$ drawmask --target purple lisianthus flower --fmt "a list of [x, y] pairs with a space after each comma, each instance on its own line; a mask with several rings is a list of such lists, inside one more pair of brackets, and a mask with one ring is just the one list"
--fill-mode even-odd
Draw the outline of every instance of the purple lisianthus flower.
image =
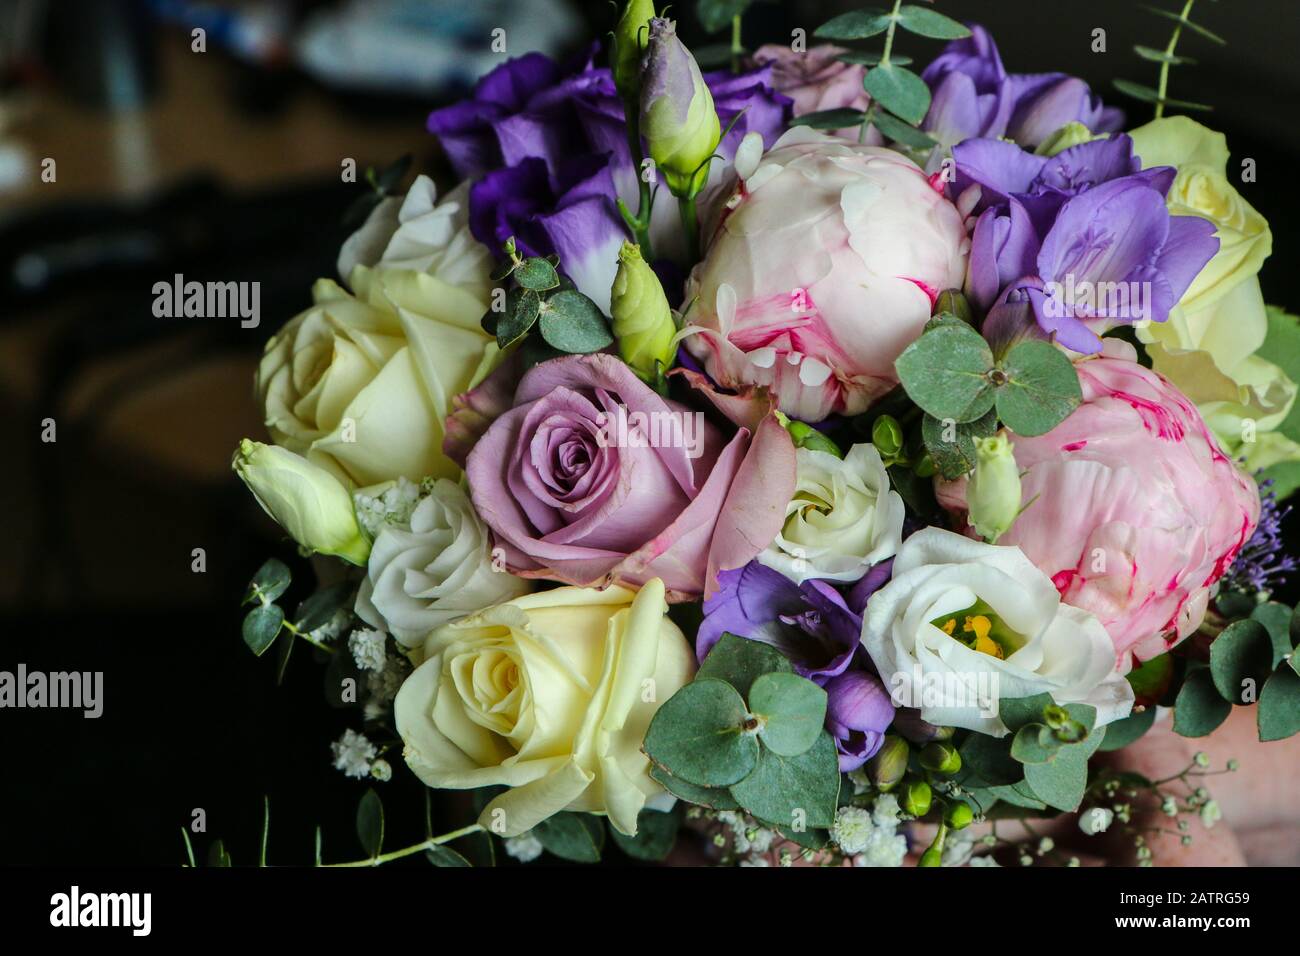
[[[617, 267], [617, 250], [628, 235], [616, 203], [621, 199], [636, 210], [641, 187], [628, 144], [623, 105], [609, 69], [594, 66], [595, 51], [567, 68], [538, 53], [507, 61], [479, 81], [471, 98], [431, 113], [427, 128], [437, 135], [458, 176], [477, 180], [470, 195], [470, 224], [475, 237], [498, 253], [505, 238], [514, 235], [532, 255], [559, 255], [562, 269], [580, 290], [608, 311], [609, 293]], [[737, 119], [718, 151], [729, 162], [745, 133], [756, 131], [770, 147], [783, 131], [791, 113], [792, 101], [771, 89], [769, 65], [737, 76], [726, 72], [705, 74], [722, 127]], [[675, 203], [656, 201], [650, 229], [657, 255], [680, 259], [684, 253]], [[714, 163], [713, 176], [721, 178], [721, 164]]]
[[1030, 149], [1036, 147], [1069, 122], [1079, 122], [1095, 133], [1113, 132], [1123, 126], [1123, 112], [1104, 106], [1083, 80], [1060, 73], [1030, 74], [1007, 74], [992, 36], [979, 24], [968, 24], [972, 36], [950, 42], [921, 75], [932, 91], [932, 105], [921, 127], [946, 148], [972, 138], [1009, 138]]
[[797, 585], [774, 569], [753, 561], [743, 567], [718, 574], [719, 590], [704, 602], [704, 619], [697, 630], [696, 653], [702, 662], [725, 632], [769, 644], [791, 660], [796, 673], [824, 687], [828, 694], [827, 729], [836, 740], [842, 772], [858, 768], [879, 749], [883, 733], [892, 719], [893, 705], [861, 648], [862, 612], [871, 593], [889, 580], [889, 561], [876, 566], [843, 593], [829, 582], [813, 578]]
[[1122, 134], [1072, 147], [1051, 158], [1037, 156], [1005, 141], [970, 140], [953, 148], [956, 172], [953, 188], [964, 204], [979, 214], [973, 230], [966, 290], [973, 304], [982, 310], [1010, 300], [1028, 301], [1040, 329], [1074, 351], [1091, 354], [1100, 350], [1099, 330], [1143, 320], [1163, 322], [1197, 274], [1219, 248], [1212, 222], [1195, 216], [1171, 216], [1164, 200], [1176, 171], [1167, 166], [1141, 170], [1129, 137]]

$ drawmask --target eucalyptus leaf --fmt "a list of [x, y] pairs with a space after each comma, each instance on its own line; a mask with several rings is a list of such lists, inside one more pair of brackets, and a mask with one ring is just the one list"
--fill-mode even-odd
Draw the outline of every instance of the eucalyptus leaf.
[[1035, 695], [1021, 698], [1003, 698], [999, 700], [999, 718], [1013, 733], [1029, 723], [1042, 723], [1044, 710], [1055, 703], [1047, 692]]
[[529, 289], [513, 290], [507, 301], [505, 313], [499, 316], [495, 328], [495, 334], [499, 348], [505, 349], [526, 335], [540, 316], [541, 299], [537, 292]]
[[1066, 419], [1083, 400], [1075, 366], [1061, 351], [1051, 344], [1039, 339], [1027, 339], [1018, 343], [1009, 350], [1000, 366], [1008, 381], [997, 390], [996, 403], [999, 418], [1016, 434], [1027, 437], [1045, 434]]
[[363, 794], [359, 803], [356, 816], [356, 829], [359, 840], [364, 852], [372, 859], [381, 853], [384, 836], [384, 813], [381, 799], [372, 787]]
[[472, 865], [469, 860], [459, 853], [445, 846], [437, 845], [425, 851], [425, 860], [435, 867], [471, 867]]
[[1049, 729], [1041, 724], [1030, 723], [1021, 727], [1014, 736], [1010, 755], [1022, 764], [1032, 764], [1045, 763], [1052, 759], [1060, 748], [1060, 742], [1054, 740]]
[[1148, 731], [1154, 722], [1157, 711], [1156, 706], [1147, 706], [1140, 712], [1136, 712], [1127, 717], [1106, 725], [1106, 733], [1102, 744], [1098, 749], [1104, 752], [1119, 750], [1136, 741]]
[[752, 685], [759, 676], [772, 673], [794, 674], [794, 669], [789, 660], [771, 645], [725, 632], [709, 652], [700, 666], [695, 679], [718, 679], [728, 683], [745, 698], [749, 697]]
[[748, 696], [749, 711], [762, 720], [759, 738], [768, 749], [781, 756], [792, 757], [803, 753], [813, 746], [822, 730], [827, 708], [827, 692], [811, 681], [794, 674], [784, 673], [767, 673], [754, 680]]
[[857, 40], [871, 38], [886, 31], [891, 21], [890, 15], [882, 10], [874, 8], [866, 8], [842, 14], [819, 26], [813, 34], [818, 38], [832, 40]]
[[1218, 693], [1209, 669], [1204, 667], [1188, 673], [1175, 701], [1173, 728], [1174, 732], [1186, 737], [1199, 737], [1206, 736], [1218, 727], [1229, 715], [1233, 706]]
[[1023, 779], [1023, 767], [1011, 754], [1012, 737], [998, 738], [972, 731], [958, 749], [962, 760], [961, 778], [965, 786], [968, 779], [977, 778], [983, 786], [992, 787], [1013, 785]]
[[242, 626], [242, 637], [247, 646], [259, 657], [270, 647], [279, 633], [284, 621], [284, 612], [277, 604], [266, 604], [251, 609], [245, 617]]
[[660, 765], [652, 764], [650, 770], [650, 776], [670, 793], [679, 798], [690, 803], [712, 809], [725, 811], [739, 809], [739, 804], [726, 787], [701, 787], [687, 782], [670, 774]]
[[814, 129], [825, 130], [837, 130], [861, 125], [867, 116], [863, 111], [845, 108], [837, 108], [807, 113], [792, 120], [790, 126], [806, 126]]
[[976, 462], [975, 439], [993, 436], [997, 429], [997, 412], [991, 408], [984, 416], [973, 422], [947, 424], [926, 413], [923, 419], [921, 432], [924, 444], [941, 476], [949, 480], [960, 478], [973, 470]]
[[[1035, 795], [1049, 806], [1067, 812], [1075, 811], [1082, 801], [1087, 786], [1088, 772], [1088, 760], [1104, 741], [1105, 731], [1103, 727], [1078, 743], [1062, 745], [1051, 759], [1044, 763], [1026, 764], [1025, 782]], [[1073, 716], [1079, 713], [1073, 710], [1074, 705], [1066, 705]]]
[[1219, 45], [1226, 45], [1227, 41], [1220, 36], [1197, 23], [1178, 13], [1146, 4], [1141, 4], [1147, 11], [1177, 23], [1184, 27]]
[[672, 850], [675, 843], [680, 822], [677, 813], [651, 810], [642, 810], [638, 815], [636, 836], [630, 836], [622, 833], [610, 824], [609, 833], [615, 844], [625, 853], [632, 858], [649, 862], [663, 861]]
[[300, 603], [295, 612], [294, 619], [295, 627], [300, 631], [309, 633], [329, 623], [339, 610], [350, 606], [353, 587], [350, 583], [344, 582], [318, 590]]
[[925, 117], [930, 107], [931, 95], [928, 87], [919, 75], [891, 62], [881, 64], [867, 72], [864, 81], [864, 88], [880, 105], [905, 121], [913, 125], [919, 124]]
[[1274, 668], [1293, 650], [1290, 634], [1290, 626], [1294, 611], [1285, 605], [1272, 601], [1259, 604], [1251, 610], [1250, 617], [1264, 626], [1268, 633], [1271, 641], [1273, 654], [1270, 669]]
[[935, 140], [925, 133], [911, 125], [884, 112], [877, 111], [872, 114], [872, 124], [888, 139], [918, 150], [928, 149], [937, 145]]
[[698, 786], [711, 787], [729, 786], [743, 779], [753, 770], [758, 760], [758, 740], [744, 728], [749, 717], [744, 701], [734, 687], [724, 681], [696, 676], [696, 680], [682, 687], [655, 713], [645, 737], [644, 748], [650, 759], [673, 775]]
[[513, 273], [515, 281], [524, 289], [539, 293], [551, 290], [560, 285], [560, 280], [554, 265], [546, 259], [538, 257], [531, 257], [523, 260]]
[[993, 407], [995, 400], [994, 387], [987, 375], [993, 366], [993, 356], [987, 342], [969, 325], [956, 321], [934, 325], [905, 349], [895, 363], [895, 369], [908, 396], [926, 412], [938, 419], [950, 419], [959, 423], [973, 421], [982, 417]]
[[1280, 667], [1266, 682], [1260, 696], [1257, 707], [1257, 721], [1259, 740], [1266, 741], [1285, 739], [1300, 731], [1300, 676], [1289, 667]]
[[274, 602], [287, 590], [291, 583], [291, 572], [287, 565], [278, 559], [273, 558], [266, 561], [253, 576], [244, 603], [263, 602]]
[[1169, 53], [1139, 44], [1133, 46], [1134, 51], [1142, 58], [1151, 62], [1166, 63], [1173, 65], [1193, 65], [1197, 62], [1194, 58]]
[[613, 337], [603, 314], [593, 301], [577, 291], [567, 289], [556, 293], [547, 300], [540, 321], [540, 329], [545, 342], [557, 350], [571, 354], [585, 354], [597, 352], [613, 343]]
[[1025, 782], [1022, 781], [1016, 784], [1008, 786], [997, 786], [989, 788], [989, 792], [998, 800], [1021, 808], [1035, 810], [1042, 810], [1046, 808], [1046, 804], [1039, 798]]
[[965, 38], [971, 36], [971, 31], [961, 23], [930, 8], [911, 4], [900, 6], [898, 25], [910, 32], [927, 38], [948, 40]]
[[784, 757], [764, 748], [752, 773], [731, 787], [732, 794], [743, 807], [759, 819], [781, 826], [813, 828], [832, 826], [837, 809], [840, 780], [837, 751], [831, 737], [823, 731], [810, 749], [798, 756]]
[[547, 851], [560, 858], [574, 862], [585, 863], [599, 862], [603, 848], [605, 830], [599, 819], [587, 813], [561, 811], [542, 821], [532, 828], [531, 832]]
[[1256, 699], [1273, 666], [1273, 644], [1268, 630], [1258, 620], [1248, 619], [1230, 624], [1212, 642], [1210, 648], [1210, 671], [1215, 688], [1224, 699], [1235, 704], [1251, 703]]
[[[836, 59], [842, 62], [854, 65], [859, 65], [871, 67], [878, 65], [882, 55], [876, 52], [852, 50], [845, 50], [837, 55]], [[895, 55], [891, 54], [890, 61], [896, 65], [905, 66], [913, 62], [910, 57]]]

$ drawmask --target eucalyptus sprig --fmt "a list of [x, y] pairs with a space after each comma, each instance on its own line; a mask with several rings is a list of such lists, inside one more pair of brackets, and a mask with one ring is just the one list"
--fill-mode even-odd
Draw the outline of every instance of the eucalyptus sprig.
[[936, 142], [918, 128], [929, 110], [932, 96], [923, 78], [906, 67], [912, 60], [894, 53], [896, 31], [899, 27], [912, 34], [932, 39], [950, 40], [970, 37], [970, 31], [959, 22], [930, 8], [895, 0], [892, 9], [866, 8], [845, 13], [823, 24], [815, 32], [816, 38], [838, 42], [860, 41], [884, 34], [883, 49], [879, 55], [859, 50], [850, 50], [839, 57], [842, 61], [867, 67], [863, 87], [873, 100], [867, 110], [837, 109], [810, 113], [796, 119], [793, 124], [828, 130], [859, 127], [862, 139], [870, 126], [875, 126], [887, 139], [915, 149], [929, 149]]
[[1165, 106], [1195, 111], [1208, 111], [1212, 109], [1211, 105], [1189, 101], [1169, 98], [1167, 94], [1170, 68], [1175, 65], [1192, 65], [1196, 63], [1196, 59], [1175, 53], [1184, 28], [1218, 45], [1226, 45], [1225, 39], [1190, 19], [1195, 0], [1186, 0], [1180, 13], [1144, 5], [1145, 10], [1176, 23], [1169, 41], [1163, 51], [1142, 45], [1136, 45], [1132, 48], [1142, 59], [1159, 64], [1158, 84], [1155, 88], [1123, 79], [1117, 79], [1112, 82], [1117, 90], [1140, 101], [1155, 104], [1155, 119], [1163, 118]]

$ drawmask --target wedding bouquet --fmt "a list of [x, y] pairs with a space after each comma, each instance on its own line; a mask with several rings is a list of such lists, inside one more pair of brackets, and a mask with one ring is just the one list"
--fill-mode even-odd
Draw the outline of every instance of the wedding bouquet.
[[[1008, 73], [989, 34], [916, 4], [846, 13], [783, 46], [741, 47], [741, 3], [702, 0], [697, 11], [707, 29], [733, 27], [731, 47], [690, 52], [650, 0], [629, 0], [607, 44], [566, 66], [534, 53], [501, 63], [463, 101], [432, 113], [428, 123], [462, 182], [442, 197], [424, 175], [402, 196], [388, 194], [403, 169], [373, 177], [373, 207], [312, 299], [267, 345], [255, 381], [272, 444], [243, 441], [233, 465], [263, 507], [316, 563], [323, 586], [287, 615], [288, 566], [272, 559], [253, 578], [242, 636], [256, 654], [306, 641], [329, 663], [331, 696], [356, 710], [357, 727], [333, 745], [338, 769], [381, 786], [403, 764], [430, 789], [473, 791], [457, 827], [387, 851], [378, 790], [366, 790], [357, 816], [365, 866], [424, 852], [435, 865], [465, 865], [470, 839], [516, 856], [596, 861], [608, 839], [635, 859], [665, 859], [683, 826], [706, 837], [721, 862], [886, 865], [988, 863], [1003, 841], [981, 823], [1077, 813], [1085, 833], [1124, 827], [1135, 799], [1214, 822], [1203, 756], [1170, 781], [1106, 769], [1093, 755], [1134, 745], [1159, 720], [1191, 738], [1211, 733], [1236, 706], [1255, 706], [1261, 741], [1300, 731], [1299, 621], [1269, 593], [1295, 562], [1281, 553], [1278, 503], [1300, 483], [1300, 414], [1294, 413], [1300, 322], [1264, 304], [1256, 274], [1270, 251], [1269, 226], [1234, 186], [1225, 137], [1182, 115], [1166, 90], [1180, 35], [1219, 40], [1181, 12], [1167, 49], [1137, 48], [1160, 68], [1158, 90], [1121, 81], [1119, 89], [1155, 106], [1156, 120], [1134, 127], [1075, 76]], [[922, 72], [911, 71], [903, 45], [949, 41]]]

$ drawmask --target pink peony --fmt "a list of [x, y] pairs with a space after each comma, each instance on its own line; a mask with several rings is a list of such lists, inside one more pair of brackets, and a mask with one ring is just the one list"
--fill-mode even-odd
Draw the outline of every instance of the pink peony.
[[[843, 62], [837, 58], [846, 50], [832, 45], [819, 45], [802, 52], [796, 52], [786, 45], [770, 44], [759, 47], [752, 56], [756, 66], [771, 66], [771, 82], [774, 90], [791, 98], [794, 103], [794, 116], [841, 108], [866, 110], [871, 100], [864, 88], [865, 67]], [[866, 142], [872, 145], [881, 145], [884, 140], [874, 126], [868, 130]], [[838, 131], [839, 135], [850, 136], [856, 140], [859, 134], [859, 127]]]
[[[1130, 360], [1131, 348], [1107, 339], [1107, 354], [1077, 363], [1084, 403], [1064, 422], [1042, 437], [1012, 437], [1015, 458], [1022, 471], [1023, 513], [997, 543], [1017, 546], [1052, 579], [1066, 603], [1091, 611], [1103, 622], [1115, 644], [1120, 671], [1168, 650], [1201, 625], [1212, 586], [1222, 576], [1253, 531], [1260, 513], [1257, 487], [1222, 452], [1191, 401], [1159, 375]], [[940, 502], [954, 511], [965, 511], [963, 482], [940, 487]]]
[[776, 536], [795, 486], [795, 452], [788, 434], [775, 418], [770, 401], [754, 396], [715, 396], [697, 374], [680, 375], [700, 397], [739, 425], [726, 433], [703, 414], [661, 397], [614, 356], [599, 354], [558, 358], [536, 366], [521, 378], [511, 409], [495, 420], [469, 454], [466, 469], [473, 504], [493, 535], [509, 569], [525, 577], [551, 578], [586, 587], [619, 582], [638, 587], [650, 578], [662, 578], [672, 600], [696, 599], [715, 589], [717, 572], [744, 566]]
[[754, 384], [772, 387], [782, 412], [803, 421], [819, 421], [831, 413], [858, 414], [898, 383], [892, 363], [922, 331], [939, 291], [961, 286], [969, 245], [960, 213], [910, 160], [890, 150], [853, 144], [804, 128], [792, 129], [752, 168], [737, 167], [742, 177], [724, 200], [704, 261], [695, 267], [687, 286], [686, 345], [716, 381], [729, 389]]

